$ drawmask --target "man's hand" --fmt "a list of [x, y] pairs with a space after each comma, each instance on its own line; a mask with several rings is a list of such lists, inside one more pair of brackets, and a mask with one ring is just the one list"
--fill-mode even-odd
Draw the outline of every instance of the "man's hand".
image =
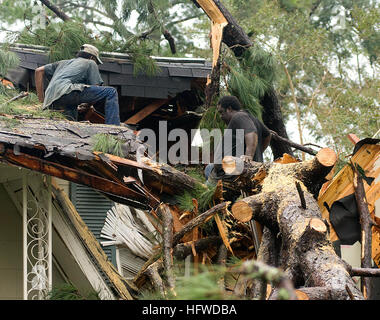
[[243, 162], [248, 162], [253, 160], [253, 157], [249, 155], [243, 155], [239, 157], [245, 161]]
[[252, 158], [249, 160], [252, 160], [255, 153], [258, 142], [258, 137], [256, 133], [257, 132], [251, 132], [246, 134], [245, 135], [244, 137], [245, 139], [246, 148], [245, 153], [246, 156], [250, 156]]
[[92, 109], [92, 105], [88, 103], [82, 103], [77, 107], [78, 111], [78, 112], [82, 113], [83, 112], [87, 112], [91, 107]]

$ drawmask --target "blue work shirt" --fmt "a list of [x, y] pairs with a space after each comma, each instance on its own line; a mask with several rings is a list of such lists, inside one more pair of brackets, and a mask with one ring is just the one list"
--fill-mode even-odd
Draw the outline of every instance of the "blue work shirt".
[[95, 61], [85, 58], [79, 57], [73, 59], [60, 61], [45, 65], [44, 70], [45, 76], [49, 79], [51, 78], [50, 82], [45, 92], [45, 96], [43, 106], [44, 109], [48, 107], [62, 96], [76, 90], [83, 91], [86, 86], [93, 85], [100, 85], [104, 83], [100, 75], [98, 67]]

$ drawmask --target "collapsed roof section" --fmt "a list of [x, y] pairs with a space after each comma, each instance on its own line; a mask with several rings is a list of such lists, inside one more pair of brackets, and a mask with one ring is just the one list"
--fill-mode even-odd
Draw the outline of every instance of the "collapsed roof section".
[[[150, 158], [143, 157], [137, 162], [136, 151], [142, 144], [137, 137], [135, 132], [127, 128], [117, 126], [60, 120], [17, 118], [22, 125], [17, 125], [10, 127], [6, 117], [0, 117], [0, 162], [16, 165], [59, 178], [88, 186], [101, 192], [113, 201], [141, 209], [155, 209], [165, 195], [171, 196], [194, 188], [199, 182], [166, 164], [153, 162]], [[124, 158], [93, 151], [96, 142], [94, 136], [100, 133], [110, 135], [122, 141]]]

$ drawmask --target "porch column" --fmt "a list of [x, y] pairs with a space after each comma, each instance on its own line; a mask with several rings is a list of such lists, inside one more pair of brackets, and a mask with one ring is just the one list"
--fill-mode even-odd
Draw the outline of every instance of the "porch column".
[[52, 208], [51, 185], [51, 177], [47, 177], [46, 182], [46, 187], [39, 190], [31, 190], [28, 183], [28, 174], [26, 171], [23, 176], [23, 270], [23, 296], [24, 300], [40, 300], [45, 299], [52, 286]]

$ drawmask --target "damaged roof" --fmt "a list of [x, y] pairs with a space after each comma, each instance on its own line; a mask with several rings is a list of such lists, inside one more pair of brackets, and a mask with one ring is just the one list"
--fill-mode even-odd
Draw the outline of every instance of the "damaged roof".
[[[138, 133], [125, 127], [84, 122], [75, 122], [64, 120], [55, 120], [7, 116], [0, 118], [0, 162], [16, 165], [69, 181], [85, 185], [101, 192], [113, 201], [131, 206], [140, 209], [151, 209], [156, 207], [160, 202], [158, 195], [175, 194], [194, 187], [196, 180], [165, 164], [157, 163], [148, 158], [144, 157], [140, 162], [136, 160], [136, 150], [143, 144], [138, 138]], [[122, 143], [124, 158], [112, 155], [94, 151], [95, 136], [100, 133], [114, 137]], [[170, 179], [171, 175], [182, 176], [182, 185], [180, 189], [174, 179]], [[9, 119], [19, 121], [18, 125], [9, 126]]]

